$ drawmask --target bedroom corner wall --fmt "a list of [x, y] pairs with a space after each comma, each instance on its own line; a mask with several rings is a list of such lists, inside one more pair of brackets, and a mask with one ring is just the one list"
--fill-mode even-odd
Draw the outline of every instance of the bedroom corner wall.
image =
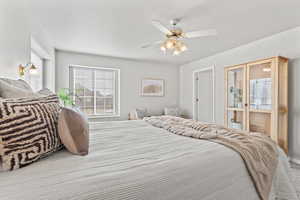
[[43, 60], [43, 87], [46, 88], [50, 89], [51, 91], [55, 91], [55, 50], [53, 46], [49, 44], [49, 40], [45, 38], [41, 32], [41, 28], [38, 32], [34, 26], [30, 29], [32, 30], [31, 35], [31, 49], [40, 56]]
[[[56, 52], [56, 91], [60, 88], [69, 88], [69, 65], [73, 64], [78, 65], [99, 67], [120, 68], [121, 94], [121, 118], [100, 119], [102, 118], [95, 119], [92, 121], [115, 120], [123, 120], [128, 119], [128, 113], [135, 108], [147, 108], [150, 113], [154, 115], [162, 114], [163, 108], [167, 106], [178, 105], [179, 81], [179, 70], [178, 66], [170, 65], [166, 64], [146, 62], [102, 56], [81, 53], [77, 53], [58, 50]], [[165, 80], [165, 96], [161, 97], [143, 97], [139, 95], [140, 83], [143, 78], [157, 78]]]
[[47, 37], [42, 28], [35, 19], [30, 17], [30, 13], [33, 12], [31, 7], [28, 6], [28, 2], [21, 0], [1, 0], [0, 3], [0, 71], [0, 77], [5, 77], [15, 79], [20, 78], [18, 74], [18, 64], [25, 64], [30, 62], [30, 55], [32, 43], [32, 38], [34, 38], [36, 43], [38, 43], [48, 55], [45, 63], [44, 86], [54, 91], [55, 87], [55, 55], [54, 48], [50, 45], [51, 41]]
[[300, 137], [299, 133], [300, 129], [300, 107], [299, 103], [300, 97], [300, 92], [299, 88], [300, 82], [300, 27], [299, 27], [273, 35], [269, 37], [223, 52], [218, 54], [189, 63], [180, 67], [180, 91], [179, 102], [180, 106], [188, 116], [192, 117], [192, 74], [194, 70], [208, 67], [214, 65], [215, 67], [215, 108], [216, 122], [219, 124], [224, 124], [224, 67], [264, 58], [281, 55], [290, 59], [289, 67], [290, 71], [289, 72], [290, 76], [289, 81], [289, 126], [289, 153], [291, 158], [300, 162]]
[[0, 59], [0, 77], [18, 78], [18, 65], [27, 63], [30, 58], [30, 33], [29, 20], [26, 11], [25, 1], [15, 0], [2, 0], [0, 3]]
[[300, 58], [296, 59], [294, 59], [290, 62], [289, 71], [289, 133], [291, 133], [289, 136], [289, 142], [290, 148], [292, 155], [292, 160], [300, 164], [300, 110], [300, 88], [299, 90], [300, 82]]
[[[55, 91], [55, 49], [53, 45], [53, 41], [51, 40], [51, 36], [45, 31], [43, 26], [40, 22], [40, 19], [37, 18], [33, 15], [29, 15], [30, 19], [31, 42], [31, 48], [44, 60], [43, 71], [43, 86], [53, 91]], [[27, 4], [27, 8], [29, 13], [35, 13], [35, 10], [39, 9], [35, 3], [30, 1]]]

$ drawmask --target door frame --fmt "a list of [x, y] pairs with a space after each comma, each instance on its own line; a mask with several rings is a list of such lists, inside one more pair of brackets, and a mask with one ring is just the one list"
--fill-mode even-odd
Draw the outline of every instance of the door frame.
[[193, 72], [193, 95], [192, 99], [193, 113], [193, 117], [194, 121], [196, 119], [195, 112], [196, 114], [195, 108], [196, 108], [195, 104], [197, 103], [195, 99], [196, 99], [195, 89], [196, 85], [195, 86], [196, 79], [195, 81], [196, 73], [207, 71], [212, 71], [212, 90], [213, 96], [212, 94], [213, 102], [212, 111], [213, 121], [211, 122], [215, 123], [216, 122], [215, 117], [215, 65], [212, 65], [212, 66], [195, 70]]

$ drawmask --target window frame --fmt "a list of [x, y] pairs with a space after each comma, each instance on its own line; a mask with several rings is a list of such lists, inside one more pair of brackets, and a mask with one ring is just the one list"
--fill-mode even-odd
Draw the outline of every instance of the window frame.
[[[75, 69], [89, 69], [97, 72], [97, 70], [105, 70], [114, 72], [117, 76], [118, 77], [114, 77], [115, 86], [113, 94], [114, 96], [114, 112], [111, 114], [106, 114], [108, 113], [102, 114], [87, 114], [87, 117], [92, 119], [93, 118], [113, 118], [120, 117], [121, 108], [120, 93], [120, 69], [118, 68], [104, 67], [92, 66], [88, 66], [71, 64], [69, 66], [69, 87], [72, 92], [74, 92], [75, 85], [74, 76]], [[94, 110], [96, 109], [95, 104], [96, 106], [96, 94], [95, 96], [96, 90], [96, 77], [94, 71], [93, 73], [93, 80], [94, 104]]]

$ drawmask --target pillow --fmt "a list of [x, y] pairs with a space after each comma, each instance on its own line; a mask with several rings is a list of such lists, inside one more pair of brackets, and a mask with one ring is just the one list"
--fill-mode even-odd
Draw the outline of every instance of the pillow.
[[0, 155], [2, 162], [2, 166], [3, 170], [12, 170], [26, 166], [62, 148], [63, 146], [60, 140], [57, 130], [57, 123], [60, 110], [59, 100], [56, 95], [45, 96], [47, 97], [31, 98], [7, 99], [0, 101]]
[[39, 95], [34, 93], [31, 91], [17, 87], [8, 83], [4, 81], [0, 80], [0, 97], [5, 98], [15, 98], [32, 97], [39, 97]]
[[145, 109], [135, 109], [131, 111], [130, 110], [129, 116], [129, 120], [139, 120], [144, 118], [145, 117], [151, 116], [148, 114], [146, 107]]
[[42, 96], [46, 96], [55, 94], [55, 93], [51, 91], [51, 90], [47, 88], [42, 88], [44, 89], [39, 90], [37, 93]]
[[5, 78], [0, 78], [0, 80], [6, 83], [15, 87], [17, 87], [25, 90], [30, 92], [34, 92], [33, 91], [30, 85], [25, 81], [21, 79], [16, 80]]
[[67, 149], [69, 151], [74, 154], [79, 155], [86, 155], [88, 154], [89, 146], [89, 128], [87, 120], [81, 113], [68, 108], [63, 108], [59, 116], [58, 125], [58, 130], [60, 138], [62, 142]]
[[176, 117], [180, 116], [180, 109], [177, 107], [166, 107], [164, 110], [164, 114], [166, 115], [173, 116], [178, 116]]
[[143, 119], [143, 118], [148, 116], [148, 113], [146, 108], [144, 109], [136, 109], [137, 116], [139, 119]]

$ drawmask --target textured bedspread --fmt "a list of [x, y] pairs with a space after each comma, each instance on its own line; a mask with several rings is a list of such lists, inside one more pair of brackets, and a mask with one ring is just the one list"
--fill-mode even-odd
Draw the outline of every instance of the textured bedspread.
[[277, 146], [268, 136], [258, 133], [251, 133], [233, 129], [229, 129], [219, 125], [200, 122], [190, 119], [184, 119], [179, 117], [169, 116], [155, 116], [144, 118], [144, 120], [155, 127], [164, 129], [172, 133], [197, 139], [207, 140], [221, 144], [233, 149], [240, 154], [244, 161], [255, 186], [262, 200], [268, 200], [272, 186], [272, 182], [278, 162], [278, 151]]
[[[32, 165], [15, 171], [0, 173], [0, 200], [6, 200], [141, 200], [260, 200], [252, 181], [239, 154], [229, 148], [222, 145], [203, 140], [197, 140], [172, 134], [165, 130], [156, 128], [143, 121], [125, 121], [123, 122], [108, 122], [96, 124], [91, 132], [90, 155], [83, 157], [72, 155], [65, 151], [59, 152]], [[288, 171], [289, 167], [286, 157], [281, 153], [273, 182], [270, 200], [280, 199], [297, 200], [296, 194]]]

